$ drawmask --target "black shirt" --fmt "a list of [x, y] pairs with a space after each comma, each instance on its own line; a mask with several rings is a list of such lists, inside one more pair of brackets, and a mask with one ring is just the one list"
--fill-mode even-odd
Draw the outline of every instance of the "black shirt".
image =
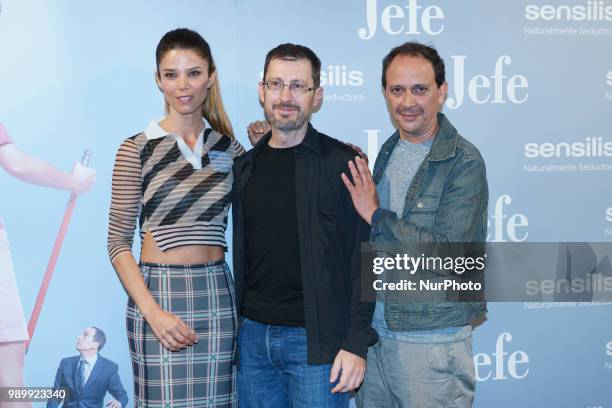
[[250, 319], [272, 325], [295, 326], [304, 326], [304, 310], [299, 248], [298, 243], [295, 186], [295, 166], [294, 147], [281, 149], [270, 147], [267, 143], [262, 149], [255, 161], [256, 172], [252, 176], [245, 190], [246, 252], [248, 272], [243, 303], [242, 315]]
[[[309, 124], [305, 139], [294, 149], [295, 201], [300, 266], [302, 272], [304, 313], [308, 350], [308, 364], [332, 364], [340, 348], [365, 358], [369, 346], [377, 340], [377, 335], [371, 326], [374, 303], [361, 303], [360, 242], [368, 242], [370, 229], [355, 210], [349, 194], [340, 177], [340, 173], [344, 172], [350, 177], [347, 163], [356, 156], [356, 152], [346, 145], [317, 131]], [[254, 176], [260, 169], [254, 164], [271, 137], [270, 131], [248, 152], [234, 161], [233, 208], [233, 260], [237, 311], [240, 315], [243, 311], [246, 280], [250, 273], [247, 263], [246, 223], [245, 219], [246, 191]], [[263, 236], [254, 239], [267, 239]]]

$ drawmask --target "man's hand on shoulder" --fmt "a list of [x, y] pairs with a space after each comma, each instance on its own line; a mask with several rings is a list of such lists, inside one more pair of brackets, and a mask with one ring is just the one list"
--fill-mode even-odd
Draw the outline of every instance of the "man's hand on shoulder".
[[353, 144], [349, 142], [343, 141], [343, 143], [349, 146], [362, 158], [366, 161], [366, 164], [369, 164], [369, 159], [368, 157], [359, 146]]
[[339, 379], [338, 384], [332, 389], [331, 393], [341, 393], [354, 390], [360, 386], [364, 378], [366, 364], [366, 360], [354, 354], [344, 350], [340, 350], [335, 359], [331, 370], [330, 383], [334, 383]]
[[264, 134], [271, 130], [270, 124], [266, 121], [256, 121], [250, 123], [247, 128], [248, 137], [250, 141], [253, 146], [262, 138]]
[[349, 160], [348, 165], [353, 180], [351, 181], [346, 174], [342, 173], [341, 177], [351, 196], [355, 209], [359, 214], [368, 224], [372, 225], [372, 217], [374, 213], [380, 206], [376, 186], [373, 180], [372, 175], [365, 160], [357, 155], [354, 162]]

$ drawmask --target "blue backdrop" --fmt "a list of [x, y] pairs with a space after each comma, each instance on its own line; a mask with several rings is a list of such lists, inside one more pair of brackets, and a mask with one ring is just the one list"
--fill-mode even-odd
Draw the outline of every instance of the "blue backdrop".
[[[0, 117], [21, 149], [68, 170], [87, 147], [93, 154], [91, 165], [99, 172], [94, 190], [80, 197], [26, 362], [26, 385], [50, 386], [61, 358], [76, 354], [73, 343], [84, 327], [95, 325], [105, 330], [109, 341], [102, 354], [117, 362], [131, 398], [131, 372], [124, 320], [126, 297], [106, 254], [106, 232], [112, 165], [116, 149], [123, 139], [143, 130], [151, 118], [163, 116], [163, 99], [154, 82], [154, 50], [163, 32], [183, 26], [198, 30], [210, 43], [217, 63], [224, 101], [240, 141], [248, 147], [246, 124], [263, 116], [256, 94], [266, 52], [281, 42], [294, 42], [310, 46], [322, 60], [325, 103], [312, 122], [322, 132], [363, 147], [373, 163], [378, 148], [393, 131], [380, 86], [381, 60], [390, 48], [411, 39], [434, 44], [445, 59], [450, 92], [443, 111], [464, 136], [478, 146], [486, 160], [490, 190], [489, 241], [612, 241], [612, 128], [609, 121], [612, 104], [612, 1], [557, 0], [503, 1], [402, 0], [282, 1], [54, 1], [0, 0]], [[479, 379], [475, 407], [612, 407], [612, 306], [605, 304], [555, 304], [491, 303], [487, 321], [474, 332], [474, 355]], [[0, 171], [0, 211], [8, 231], [24, 310], [29, 317], [67, 199], [67, 193], [26, 185]]]

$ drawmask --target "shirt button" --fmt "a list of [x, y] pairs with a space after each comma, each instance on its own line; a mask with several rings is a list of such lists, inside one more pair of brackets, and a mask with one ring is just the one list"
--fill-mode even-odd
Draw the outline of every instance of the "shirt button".
[[417, 205], [418, 208], [423, 208], [423, 206], [424, 206], [422, 202], [418, 202]]

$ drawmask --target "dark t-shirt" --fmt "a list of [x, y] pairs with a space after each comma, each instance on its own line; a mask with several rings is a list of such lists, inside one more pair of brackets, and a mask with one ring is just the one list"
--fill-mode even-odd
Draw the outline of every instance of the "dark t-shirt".
[[246, 250], [248, 270], [242, 311], [242, 315], [250, 319], [271, 325], [298, 326], [305, 326], [302, 279], [298, 241], [295, 181], [295, 148], [278, 149], [265, 145], [257, 156], [254, 166], [254, 171], [245, 190]]

